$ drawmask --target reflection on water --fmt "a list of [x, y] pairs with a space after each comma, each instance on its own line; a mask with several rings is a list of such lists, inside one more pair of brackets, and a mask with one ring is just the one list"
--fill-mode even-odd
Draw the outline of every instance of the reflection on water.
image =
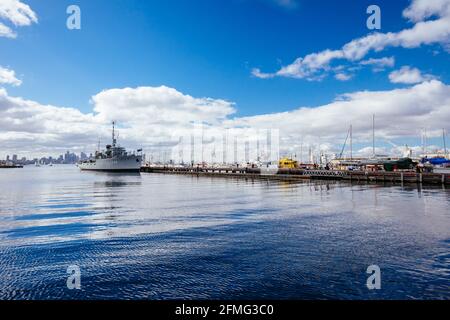
[[[440, 186], [420, 189], [413, 185], [404, 186], [349, 184], [331, 181], [298, 183], [153, 174], [115, 174], [83, 172], [72, 166], [54, 166], [0, 171], [2, 187], [0, 199], [0, 299], [99, 299], [250, 298], [364, 299], [381, 298], [450, 298], [450, 234], [449, 191]], [[365, 285], [367, 277], [366, 268], [372, 264], [378, 264], [382, 271], [382, 290], [369, 291]], [[74, 264], [79, 265], [82, 273], [82, 290], [68, 290], [66, 286], [66, 268]]]

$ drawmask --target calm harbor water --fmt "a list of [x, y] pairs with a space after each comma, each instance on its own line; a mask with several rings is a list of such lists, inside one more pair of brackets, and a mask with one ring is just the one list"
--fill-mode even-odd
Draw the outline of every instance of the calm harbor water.
[[[81, 172], [74, 166], [61, 166], [0, 170], [0, 299], [265, 299], [450, 299], [450, 191], [441, 187], [419, 189], [415, 186], [392, 186], [321, 182], [287, 183], [283, 182], [153, 174], [116, 174]], [[381, 268], [381, 290], [369, 290], [366, 286], [366, 268], [374, 263]], [[69, 290], [66, 285], [69, 265], [78, 265], [81, 272], [81, 290]]]

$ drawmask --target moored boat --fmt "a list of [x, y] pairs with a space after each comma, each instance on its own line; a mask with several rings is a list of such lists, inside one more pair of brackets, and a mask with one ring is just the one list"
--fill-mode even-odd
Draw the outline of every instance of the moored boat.
[[95, 158], [82, 161], [78, 163], [78, 167], [82, 170], [98, 171], [121, 172], [139, 172], [141, 167], [142, 157], [142, 149], [137, 150], [137, 154], [128, 152], [122, 147], [117, 144], [117, 140], [115, 136], [115, 121], [112, 124], [112, 144], [106, 145], [106, 149], [103, 151], [97, 151], [95, 154]]

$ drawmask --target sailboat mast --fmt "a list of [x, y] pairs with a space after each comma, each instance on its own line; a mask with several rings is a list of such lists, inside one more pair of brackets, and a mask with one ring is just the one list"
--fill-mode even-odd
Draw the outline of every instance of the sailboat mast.
[[447, 156], [446, 140], [445, 129], [443, 127], [442, 134], [443, 138], [444, 154], [446, 158]]
[[424, 151], [424, 132], [422, 127], [421, 134], [421, 138], [422, 150], [422, 154], [426, 153]]
[[352, 154], [352, 125], [350, 125], [350, 130], [349, 128], [350, 132], [350, 160], [351, 160], [353, 159]]
[[375, 114], [373, 114], [372, 121], [372, 145], [373, 153], [373, 157], [375, 157]]
[[424, 151], [426, 157], [427, 154], [427, 131], [425, 127], [424, 129]]
[[303, 137], [302, 135], [300, 150], [300, 163], [303, 163]]

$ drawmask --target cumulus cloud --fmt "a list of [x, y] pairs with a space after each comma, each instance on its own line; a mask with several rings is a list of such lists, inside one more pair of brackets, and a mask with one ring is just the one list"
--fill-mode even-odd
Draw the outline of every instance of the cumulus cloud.
[[270, 74], [264, 73], [265, 75], [278, 76], [297, 78], [305, 78], [311, 80], [320, 79], [319, 71], [326, 71], [330, 69], [330, 65], [329, 64], [332, 60], [343, 57], [343, 53], [339, 50], [330, 50], [328, 49], [318, 53], [313, 53], [308, 55], [304, 57], [298, 58], [291, 64], [283, 67], [278, 71], [274, 74]]
[[16, 71], [5, 68], [4, 68], [0, 66], [0, 84], [7, 84], [15, 86], [17, 86], [21, 85], [22, 81], [16, 78], [15, 72]]
[[342, 81], [347, 81], [351, 79], [352, 77], [352, 75], [344, 73], [337, 73], [335, 76], [336, 79]]
[[135, 148], [143, 146], [168, 145], [176, 143], [175, 138], [177, 134], [182, 135], [193, 129], [196, 124], [202, 123], [208, 126], [219, 126], [224, 119], [235, 112], [234, 104], [221, 99], [197, 98], [182, 93], [172, 88], [163, 86], [159, 87], [142, 87], [104, 90], [91, 98], [93, 105], [93, 113], [83, 114], [77, 108], [68, 108], [46, 105], [21, 98], [9, 96], [6, 90], [0, 88], [0, 142], [5, 150], [28, 150], [28, 154], [37, 154], [41, 149], [50, 152], [61, 152], [67, 149], [91, 151], [95, 150], [99, 137], [103, 139], [110, 136], [110, 124], [112, 120], [118, 121], [119, 127], [120, 141], [126, 141], [129, 147]]
[[258, 78], [265, 79], [274, 77], [274, 75], [272, 74], [265, 73], [261, 72], [259, 68], [253, 68], [251, 72], [253, 76], [257, 77]]
[[411, 22], [415, 22], [422, 21], [434, 15], [441, 15], [443, 10], [445, 15], [449, 16], [450, 6], [448, 0], [421, 0], [419, 1], [414, 1], [409, 7], [404, 10], [403, 15], [404, 17], [409, 19]]
[[164, 86], [158, 87], [143, 87], [105, 90], [91, 98], [94, 105], [94, 110], [102, 120], [110, 120], [120, 118], [126, 122], [151, 124], [177, 124], [199, 122], [211, 124], [215, 124], [235, 112], [234, 104], [225, 100], [206, 98], [195, 98], [189, 95], [185, 95], [175, 89]]
[[[353, 155], [357, 157], [371, 157], [373, 156], [373, 152], [374, 150], [372, 146], [368, 146], [354, 151]], [[387, 149], [389, 148], [383, 147], [376, 147], [375, 150], [375, 154], [378, 155], [389, 155], [391, 152], [392, 151]]]
[[335, 60], [339, 59], [343, 59], [353, 63], [362, 59], [370, 52], [379, 52], [388, 47], [416, 48], [422, 45], [439, 44], [446, 48], [450, 46], [450, 1], [446, 0], [413, 0], [410, 6], [404, 10], [403, 16], [414, 24], [411, 28], [405, 29], [398, 32], [392, 32], [384, 33], [376, 32], [360, 38], [351, 41], [347, 43], [341, 48], [337, 50], [333, 50], [327, 49], [320, 52], [308, 54], [304, 57], [300, 57], [290, 64], [273, 73], [268, 73], [260, 72], [263, 78], [278, 76], [296, 78], [305, 78], [309, 80], [319, 79], [324, 77], [330, 69], [330, 63]]
[[[0, 0], [0, 18], [7, 21], [11, 23], [15, 26], [28, 26], [33, 23], [37, 23], [38, 19], [36, 13], [28, 5], [24, 3], [19, 0]], [[18, 35], [10, 28], [0, 21], [0, 36], [14, 38]]]
[[93, 114], [83, 114], [78, 109], [48, 105], [44, 105], [34, 101], [8, 95], [5, 89], [0, 89], [0, 142], [2, 159], [7, 154], [13, 153], [29, 157], [48, 155], [58, 155], [70, 150], [78, 152], [83, 151], [94, 151], [99, 138], [105, 139], [110, 133], [108, 124], [100, 122]]
[[131, 144], [137, 146], [140, 142], [144, 147], [159, 144], [167, 146], [175, 143], [179, 136], [185, 135], [199, 123], [209, 126], [219, 126], [222, 121], [235, 112], [234, 103], [222, 99], [202, 98], [196, 98], [182, 93], [175, 89], [164, 86], [158, 87], [146, 87], [115, 89], [105, 90], [92, 97], [96, 119], [104, 123], [109, 123], [113, 120], [119, 121], [122, 125], [121, 133], [125, 139], [131, 140]]
[[[292, 111], [239, 118], [226, 121], [227, 126], [234, 126], [262, 128], [277, 126], [281, 131], [282, 145], [298, 145], [300, 141], [313, 145], [328, 143], [335, 146], [343, 140], [350, 124], [353, 126], [354, 141], [370, 143], [371, 138], [372, 114], [376, 114], [376, 134], [379, 139], [413, 138], [419, 135], [417, 129], [426, 126], [433, 128], [447, 128], [450, 117], [450, 87], [437, 80], [432, 80], [407, 88], [384, 91], [360, 91], [343, 95], [331, 103], [316, 107], [302, 107]], [[441, 129], [429, 130], [430, 135], [439, 136]]]
[[441, 128], [450, 129], [448, 125], [450, 117], [450, 87], [438, 80], [430, 80], [410, 87], [384, 91], [359, 91], [342, 95], [326, 105], [298, 108], [292, 111], [246, 117], [233, 117], [235, 106], [232, 102], [220, 99], [192, 97], [173, 88], [163, 86], [114, 89], [105, 90], [92, 97], [93, 109], [91, 113], [83, 113], [74, 108], [47, 105], [17, 97], [10, 96], [5, 89], [0, 89], [0, 142], [3, 154], [14, 152], [21, 154], [57, 154], [67, 150], [91, 152], [96, 149], [99, 136], [104, 143], [110, 140], [110, 120], [116, 120], [119, 125], [119, 141], [129, 148], [143, 147], [146, 151], [175, 146], [179, 137], [189, 135], [196, 128], [196, 124], [202, 123], [213, 131], [220, 132], [226, 128], [244, 134], [249, 130], [279, 129], [281, 150], [299, 150], [301, 143], [306, 151], [307, 145], [338, 152], [345, 137], [349, 124], [353, 126], [354, 143], [371, 144], [371, 122], [372, 114], [376, 114], [376, 135], [379, 142], [385, 139], [407, 139], [420, 137], [420, 127], [437, 128], [428, 130], [429, 137], [441, 135]]
[[424, 82], [434, 78], [434, 76], [427, 74], [422, 74], [420, 70], [416, 68], [412, 68], [408, 66], [404, 66], [400, 69], [394, 71], [389, 74], [389, 78], [392, 83], [412, 84]]
[[15, 38], [17, 36], [12, 30], [12, 29], [8, 27], [0, 22], [0, 37]]
[[360, 64], [366, 66], [372, 66], [372, 70], [375, 72], [383, 71], [387, 67], [393, 67], [395, 64], [395, 58], [391, 56], [391, 57], [374, 58], [370, 58], [366, 60], [361, 61]]

